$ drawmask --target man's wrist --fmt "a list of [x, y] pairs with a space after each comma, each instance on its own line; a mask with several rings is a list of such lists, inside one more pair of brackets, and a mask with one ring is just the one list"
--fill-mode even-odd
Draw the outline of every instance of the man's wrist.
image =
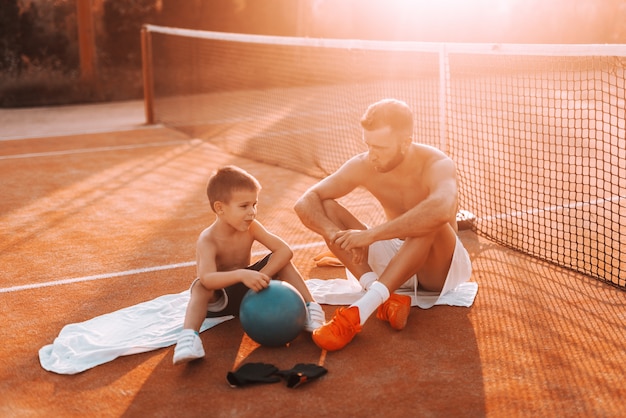
[[365, 230], [365, 232], [368, 234], [370, 245], [375, 242], [378, 241], [379, 241], [378, 234], [378, 229], [374, 228], [373, 228]]

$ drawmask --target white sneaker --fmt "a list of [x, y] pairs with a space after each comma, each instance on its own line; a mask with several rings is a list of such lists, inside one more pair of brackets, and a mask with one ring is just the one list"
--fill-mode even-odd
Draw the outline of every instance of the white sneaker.
[[308, 332], [312, 332], [320, 327], [324, 324], [325, 320], [325, 314], [320, 305], [316, 302], [308, 302], [306, 306], [307, 306], [307, 320], [305, 324], [305, 330]]
[[173, 364], [179, 364], [188, 362], [192, 360], [203, 358], [205, 354], [201, 340], [194, 330], [190, 329], [184, 329], [179, 336], [173, 357]]

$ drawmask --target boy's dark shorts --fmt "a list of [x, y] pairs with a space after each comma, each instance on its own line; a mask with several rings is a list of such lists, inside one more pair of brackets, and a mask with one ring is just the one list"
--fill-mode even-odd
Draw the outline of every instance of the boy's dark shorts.
[[[227, 306], [223, 310], [216, 312], [207, 311], [206, 317], [209, 318], [224, 316], [229, 315], [239, 316], [239, 312], [242, 299], [249, 289], [243, 283], [239, 282], [224, 289], [226, 293], [228, 300]], [[266, 265], [270, 258], [271, 254], [264, 256], [266, 257], [245, 268], [250, 270], [259, 271]]]

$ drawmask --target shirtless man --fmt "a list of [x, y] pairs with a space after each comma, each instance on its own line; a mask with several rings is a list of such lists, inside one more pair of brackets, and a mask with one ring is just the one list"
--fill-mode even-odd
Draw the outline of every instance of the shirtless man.
[[[330, 321], [313, 332], [313, 339], [318, 346], [329, 351], [341, 349], [350, 342], [361, 329], [370, 315], [377, 311], [378, 318], [389, 322], [394, 329], [403, 329], [407, 322], [411, 305], [411, 297], [393, 293], [404, 285], [417, 287], [417, 277], [420, 289], [437, 292], [450, 288], [451, 281], [454, 287], [470, 277], [449, 277], [454, 258], [469, 258], [456, 234], [457, 186], [455, 163], [441, 151], [429, 146], [412, 142], [413, 120], [411, 109], [401, 100], [385, 99], [371, 105], [362, 117], [363, 140], [369, 150], [351, 158], [336, 171], [309, 189], [296, 203], [294, 208], [304, 225], [323, 237], [330, 249], [359, 281], [366, 292], [357, 302], [346, 308], [339, 308]], [[387, 219], [385, 223], [368, 228], [336, 200], [358, 187], [364, 187], [381, 203]]]

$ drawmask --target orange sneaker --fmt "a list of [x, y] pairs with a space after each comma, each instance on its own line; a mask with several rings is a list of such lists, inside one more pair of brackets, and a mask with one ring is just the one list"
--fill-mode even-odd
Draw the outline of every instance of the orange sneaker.
[[389, 322], [392, 328], [398, 330], [402, 330], [406, 325], [410, 311], [411, 305], [411, 298], [406, 295], [401, 295], [393, 293], [386, 302], [385, 302], [377, 309], [377, 318]]
[[358, 307], [342, 308], [337, 309], [331, 320], [327, 322], [321, 327], [313, 331], [312, 336], [313, 341], [321, 348], [330, 351], [335, 351], [340, 349], [347, 345], [354, 337], [357, 333], [361, 331], [360, 318]]

